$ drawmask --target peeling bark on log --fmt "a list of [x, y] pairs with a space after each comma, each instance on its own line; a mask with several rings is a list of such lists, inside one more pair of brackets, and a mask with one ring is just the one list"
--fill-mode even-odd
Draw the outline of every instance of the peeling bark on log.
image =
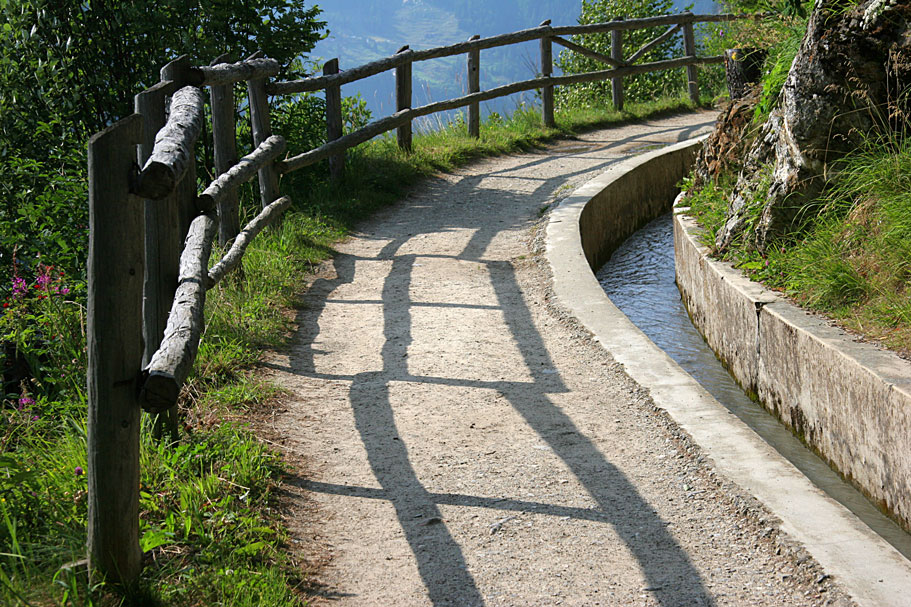
[[284, 137], [273, 135], [268, 138], [251, 153], [238, 161], [235, 165], [215, 179], [197, 199], [196, 203], [198, 211], [206, 213], [212, 211], [230, 192], [235, 191], [238, 186], [253, 178], [258, 170], [282, 154], [286, 148]]
[[164, 338], [146, 370], [147, 377], [141, 390], [140, 399], [143, 409], [152, 413], [165, 411], [176, 403], [182, 386], [193, 365], [204, 326], [205, 284], [208, 277], [207, 267], [217, 229], [217, 219], [212, 215], [199, 215], [191, 224], [180, 261], [179, 283], [170, 312]]
[[194, 153], [194, 145], [202, 129], [204, 96], [201, 90], [195, 87], [187, 86], [174, 93], [171, 102], [170, 113], [166, 125], [156, 135], [154, 148], [140, 175], [136, 194], [147, 199], [156, 200], [167, 196], [181, 179], [187, 168]]
[[[804, 206], [820, 194], [834, 170], [833, 163], [868, 140], [871, 134], [890, 130], [889, 113], [902, 98], [896, 94], [911, 84], [911, 5], [884, 0], [868, 0], [846, 13], [834, 0], [819, 0], [809, 22], [807, 33], [786, 80], [778, 106], [772, 113], [747, 155], [744, 166], [731, 197], [727, 222], [716, 238], [716, 245], [723, 251], [742, 234], [752, 214], [751, 207], [758, 200], [764, 200], [755, 233], [747, 235], [759, 250], [764, 250], [777, 239], [794, 229], [796, 220]], [[899, 128], [907, 128], [903, 120]]]
[[218, 263], [209, 270], [206, 282], [206, 289], [212, 288], [227, 274], [237, 267], [241, 260], [247, 247], [254, 237], [283, 213], [291, 204], [291, 197], [284, 196], [271, 203], [240, 232], [234, 241], [230, 249]]
[[280, 72], [281, 66], [277, 60], [268, 58], [255, 58], [233, 63], [221, 63], [210, 66], [201, 66], [194, 69], [202, 73], [202, 86], [213, 86], [230, 84], [274, 76]]

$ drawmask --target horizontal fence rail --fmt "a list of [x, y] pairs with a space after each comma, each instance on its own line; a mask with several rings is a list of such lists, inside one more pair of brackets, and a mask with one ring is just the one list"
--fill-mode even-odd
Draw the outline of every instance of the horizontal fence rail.
[[[623, 107], [623, 77], [662, 70], [686, 68], [689, 96], [698, 99], [697, 66], [724, 62], [722, 56], [696, 57], [693, 24], [751, 18], [746, 15], [703, 15], [683, 14], [552, 28], [548, 20], [536, 28], [424, 50], [400, 49], [395, 55], [342, 71], [336, 58], [327, 62], [321, 75], [290, 81], [275, 81], [283, 66], [259, 53], [238, 62], [223, 54], [207, 66], [194, 66], [183, 56], [162, 67], [160, 82], [135, 96], [135, 113], [93, 137], [89, 145], [90, 237], [88, 324], [89, 564], [113, 581], [133, 582], [142, 566], [138, 546], [139, 408], [158, 415], [157, 436], [167, 430], [176, 438], [175, 406], [196, 358], [204, 328], [205, 293], [239, 266], [251, 240], [291, 206], [290, 198], [280, 195], [279, 176], [328, 159], [331, 178], [342, 177], [345, 150], [396, 129], [399, 146], [408, 151], [412, 142], [412, 121], [431, 114], [468, 106], [468, 134], [480, 136], [479, 103], [519, 92], [541, 89], [544, 125], [554, 126], [554, 87], [610, 79], [615, 107]], [[325, 90], [327, 143], [284, 159], [286, 139], [272, 132], [269, 95], [300, 95]], [[396, 112], [345, 135], [340, 86], [392, 69], [396, 78]], [[412, 107], [412, 67], [414, 62], [466, 54], [467, 95]], [[540, 40], [540, 77], [480, 90], [481, 50]], [[553, 76], [553, 44], [604, 63], [610, 69], [560, 76]], [[257, 177], [261, 210], [241, 231], [239, 224], [238, 188]], [[637, 64], [649, 51], [682, 31], [684, 57]], [[623, 31], [663, 26], [668, 29], [623, 59]], [[237, 158], [237, 106], [245, 107], [249, 117], [253, 151]], [[611, 33], [611, 56], [589, 49], [563, 36]], [[197, 145], [210, 133], [213, 165], [197, 173]], [[217, 240], [225, 255], [212, 267], [208, 267]], [[235, 102], [240, 85], [246, 85], [247, 104]], [[201, 188], [197, 176], [211, 171], [215, 178]]]

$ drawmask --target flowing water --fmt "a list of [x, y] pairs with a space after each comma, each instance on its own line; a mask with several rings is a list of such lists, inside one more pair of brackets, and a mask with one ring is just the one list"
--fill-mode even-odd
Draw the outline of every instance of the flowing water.
[[668, 213], [650, 223], [627, 239], [597, 274], [598, 280], [613, 303], [657, 345], [691, 375], [714, 397], [755, 431], [774, 448], [791, 462], [822, 490], [853, 512], [871, 528], [911, 560], [911, 537], [885, 516], [861, 494], [838, 476], [826, 463], [808, 449], [775, 418], [747, 396], [722, 365], [689, 319], [675, 282], [672, 214]]

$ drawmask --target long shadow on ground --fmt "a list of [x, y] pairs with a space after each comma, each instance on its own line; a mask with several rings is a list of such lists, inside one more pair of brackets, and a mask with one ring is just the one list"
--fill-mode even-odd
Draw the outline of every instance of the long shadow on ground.
[[[506, 511], [529, 511], [609, 524], [639, 563], [657, 600], [663, 605], [713, 605], [700, 576], [659, 515], [624, 474], [608, 460], [549, 396], [568, 392], [559, 374], [543, 372], [554, 367], [542, 336], [534, 328], [531, 312], [525, 303], [511, 262], [484, 259], [492, 240], [502, 229], [526, 225], [529, 218], [529, 196], [503, 192], [497, 220], [466, 209], [440, 214], [438, 224], [424, 230], [428, 233], [458, 228], [475, 230], [462, 252], [450, 258], [485, 264], [495, 293], [494, 307], [500, 310], [531, 377], [532, 391], [528, 381], [490, 381], [413, 375], [409, 370], [407, 353], [411, 340], [413, 302], [408, 298], [416, 258], [427, 255], [399, 252], [414, 235], [408, 222], [384, 223], [384, 233], [372, 233], [371, 238], [389, 240], [378, 254], [366, 260], [389, 260], [393, 262], [378, 298], [383, 307], [382, 370], [347, 375], [319, 374], [313, 341], [319, 333], [319, 319], [334, 290], [356, 279], [356, 262], [366, 259], [340, 254], [334, 261], [336, 278], [316, 281], [307, 295], [307, 308], [299, 316], [301, 343], [297, 344], [291, 363], [293, 372], [307, 377], [351, 381], [349, 397], [357, 429], [367, 453], [369, 465], [381, 489], [305, 480], [303, 486], [314, 492], [387, 500], [392, 504], [433, 605], [484, 605], [482, 594], [467, 567], [464, 554], [442, 519], [440, 505], [462, 505]], [[405, 444], [399, 437], [389, 390], [390, 382], [410, 382], [497, 390], [575, 475], [599, 506], [595, 510], [510, 499], [428, 492], [416, 474]], [[542, 201], [566, 178], [543, 179], [532, 198]], [[465, 177], [470, 187], [485, 177]], [[420, 303], [421, 306], [455, 306], [451, 304]], [[617, 160], [613, 158], [601, 163], [600, 169]], [[432, 215], [440, 209], [426, 209]]]

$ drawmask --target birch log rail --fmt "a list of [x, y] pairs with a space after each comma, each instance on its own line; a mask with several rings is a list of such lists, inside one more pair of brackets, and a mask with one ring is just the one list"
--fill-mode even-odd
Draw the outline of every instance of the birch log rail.
[[183, 383], [192, 368], [204, 325], [205, 286], [208, 276], [207, 266], [217, 228], [216, 218], [210, 214], [202, 214], [192, 221], [180, 262], [178, 285], [163, 339], [146, 370], [147, 375], [140, 393], [140, 401], [143, 409], [151, 413], [163, 412], [176, 404]]
[[186, 86], [174, 93], [171, 103], [171, 112], [165, 127], [156, 134], [153, 151], [139, 176], [136, 194], [144, 198], [155, 200], [162, 198], [171, 193], [186, 171], [192, 159], [194, 143], [202, 130], [204, 97], [198, 87]]
[[221, 260], [209, 270], [206, 281], [206, 288], [209, 289], [216, 285], [225, 275], [237, 267], [247, 247], [254, 237], [282, 214], [291, 204], [291, 199], [286, 196], [271, 203], [264, 209], [238, 234], [231, 247]]
[[278, 61], [268, 58], [253, 58], [234, 63], [221, 63], [210, 66], [201, 66], [196, 68], [202, 75], [200, 86], [214, 86], [230, 84], [274, 76], [280, 72], [282, 66]]
[[285, 138], [273, 134], [260, 144], [254, 151], [240, 159], [236, 164], [213, 181], [197, 199], [196, 204], [198, 210], [203, 213], [211, 211], [230, 193], [236, 190], [238, 186], [250, 180], [261, 168], [281, 155], [286, 149]]

